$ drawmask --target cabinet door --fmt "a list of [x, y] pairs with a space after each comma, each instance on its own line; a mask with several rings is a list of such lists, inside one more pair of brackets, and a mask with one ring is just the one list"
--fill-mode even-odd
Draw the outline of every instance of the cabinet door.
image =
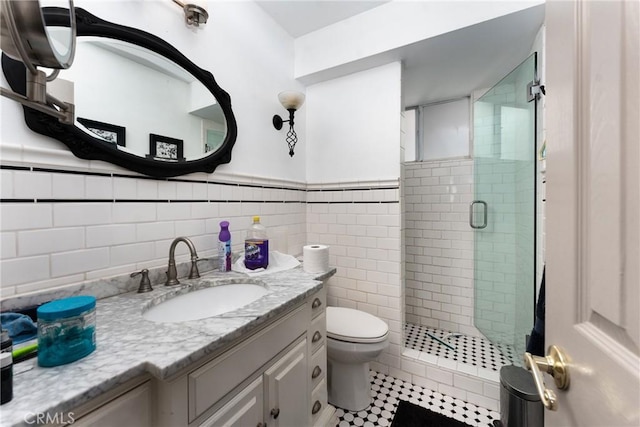
[[151, 427], [151, 391], [149, 381], [122, 395], [79, 419], [71, 422], [74, 426], [89, 427], [105, 427], [122, 426]]
[[305, 338], [264, 373], [267, 393], [265, 401], [268, 405], [265, 412], [265, 418], [269, 427], [276, 427], [280, 426], [287, 427], [308, 425], [309, 419], [308, 413], [309, 397], [307, 386], [307, 342]]
[[259, 377], [244, 389], [230, 401], [199, 426], [203, 427], [234, 426], [241, 427], [262, 426], [263, 408], [263, 382], [262, 377]]

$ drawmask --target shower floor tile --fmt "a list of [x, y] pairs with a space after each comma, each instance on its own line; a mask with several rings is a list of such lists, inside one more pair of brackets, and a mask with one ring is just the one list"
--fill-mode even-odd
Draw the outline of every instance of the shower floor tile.
[[493, 421], [500, 418], [499, 413], [450, 397], [374, 371], [370, 371], [372, 404], [363, 411], [353, 412], [337, 408], [338, 421], [335, 427], [350, 427], [354, 426], [373, 427], [385, 427], [390, 426], [400, 400], [405, 400], [433, 411], [473, 426], [484, 427], [493, 426]]
[[[412, 349], [435, 356], [478, 367], [498, 371], [503, 365], [520, 364], [515, 358], [513, 349], [508, 346], [495, 347], [490, 341], [483, 338], [464, 335], [413, 324], [405, 323], [405, 348]], [[431, 334], [455, 348], [452, 349], [432, 338], [427, 334]]]

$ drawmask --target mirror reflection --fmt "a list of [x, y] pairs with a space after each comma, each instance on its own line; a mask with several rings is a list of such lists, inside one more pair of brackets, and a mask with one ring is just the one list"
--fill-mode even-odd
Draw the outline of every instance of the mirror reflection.
[[175, 63], [145, 48], [117, 40], [100, 37], [78, 37], [74, 65], [69, 69], [61, 71], [55, 85], [50, 88], [54, 96], [61, 96], [72, 87], [75, 106], [76, 126], [95, 137], [114, 143], [114, 148], [143, 157], [172, 162], [199, 159], [216, 151], [222, 144], [226, 136], [226, 122], [222, 109], [211, 92], [198, 80]]

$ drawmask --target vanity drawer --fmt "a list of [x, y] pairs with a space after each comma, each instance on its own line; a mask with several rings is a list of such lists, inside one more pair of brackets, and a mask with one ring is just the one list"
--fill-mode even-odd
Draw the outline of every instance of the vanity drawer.
[[318, 420], [323, 412], [327, 407], [328, 403], [328, 395], [326, 383], [324, 378], [313, 391], [311, 397], [311, 404], [310, 408], [311, 420], [311, 425], [315, 426]]
[[325, 378], [326, 374], [326, 347], [323, 345], [313, 354], [310, 360], [309, 367], [309, 376], [311, 383], [311, 390], [315, 389], [320, 382]]
[[326, 314], [323, 314], [315, 318], [312, 322], [310, 327], [308, 331], [308, 338], [310, 345], [310, 353], [313, 354], [325, 343], [326, 339]]
[[311, 309], [311, 318], [313, 319], [324, 312], [326, 307], [326, 288], [324, 287], [314, 295], [309, 302]]

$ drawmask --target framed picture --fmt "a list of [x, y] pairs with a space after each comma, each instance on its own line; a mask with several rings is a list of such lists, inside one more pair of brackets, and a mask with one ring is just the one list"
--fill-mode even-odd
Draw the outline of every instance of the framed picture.
[[120, 146], [126, 146], [126, 128], [124, 127], [89, 119], [77, 117], [77, 121], [90, 131], [100, 138], [107, 141]]
[[183, 150], [183, 140], [168, 137], [155, 134], [150, 134], [150, 143], [149, 156], [159, 160], [174, 161], [184, 161]]

